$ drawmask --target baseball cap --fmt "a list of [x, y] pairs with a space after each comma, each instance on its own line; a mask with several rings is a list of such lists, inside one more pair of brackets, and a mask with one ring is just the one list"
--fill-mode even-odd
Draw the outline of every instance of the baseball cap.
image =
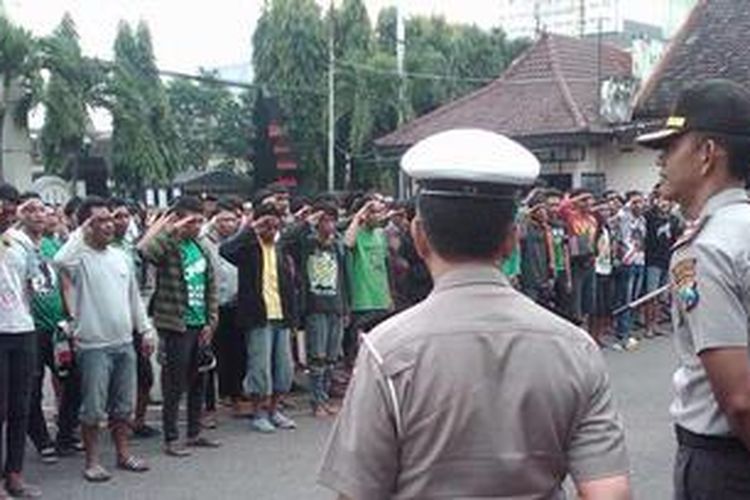
[[680, 93], [663, 128], [659, 130], [637, 137], [636, 142], [646, 147], [654, 149], [663, 149], [672, 141], [690, 131], [695, 131], [726, 136], [750, 139], [750, 92], [740, 84], [724, 79], [713, 79], [690, 86]]
[[430, 136], [417, 143], [408, 150], [401, 160], [401, 166], [405, 173], [420, 184], [419, 196], [427, 196], [497, 199], [515, 198], [520, 187], [533, 184], [540, 172], [540, 163], [531, 152], [518, 143], [501, 134], [481, 129], [453, 129]]

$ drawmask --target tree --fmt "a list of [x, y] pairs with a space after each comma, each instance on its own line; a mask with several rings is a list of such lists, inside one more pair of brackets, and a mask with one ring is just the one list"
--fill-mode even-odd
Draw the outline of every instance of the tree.
[[301, 172], [314, 189], [321, 184], [325, 176], [325, 156], [326, 90], [327, 52], [326, 31], [319, 7], [314, 0], [272, 0], [266, 4], [253, 36], [253, 60], [256, 82], [276, 97], [284, 115], [284, 126], [298, 157], [298, 164], [302, 166]]
[[236, 96], [224, 85], [213, 80], [218, 76], [211, 72], [202, 71], [203, 82], [196, 82], [184, 79], [175, 79], [167, 86], [167, 94], [172, 111], [179, 139], [181, 155], [181, 164], [190, 168], [203, 169], [213, 160], [225, 164], [247, 164], [250, 158], [252, 133], [252, 112], [253, 100], [247, 92]]
[[52, 35], [42, 41], [45, 68], [49, 70], [49, 79], [44, 93], [45, 119], [41, 134], [41, 148], [46, 169], [52, 173], [61, 174], [71, 162], [77, 162], [83, 145], [83, 139], [90, 124], [88, 109], [101, 103], [100, 93], [105, 74], [102, 66], [94, 60], [83, 57], [75, 24], [71, 16], [66, 13], [61, 22]]
[[[394, 7], [381, 10], [374, 31], [362, 0], [345, 0], [332, 16], [327, 14], [321, 29], [320, 10], [309, 0], [269, 0], [254, 35], [254, 63], [258, 82], [268, 84], [265, 90], [277, 97], [301, 160], [320, 185], [324, 178], [321, 159], [325, 157], [326, 140], [325, 79], [327, 72], [326, 39], [331, 30], [334, 34], [334, 52], [336, 57], [335, 120], [338, 180], [342, 177], [342, 165], [350, 163], [367, 174], [354, 177], [367, 182], [378, 181], [377, 156], [373, 143], [374, 139], [394, 130], [401, 120], [428, 112], [485, 84], [499, 75], [518, 53], [526, 47], [525, 43], [508, 42], [501, 29], [486, 31], [476, 27], [449, 23], [442, 17], [413, 17], [406, 22], [406, 74], [403, 81], [397, 71], [396, 50], [397, 12]], [[404, 102], [399, 99], [400, 88], [405, 92]], [[296, 89], [283, 88], [284, 84]]]
[[15, 25], [0, 14], [0, 180], [4, 175], [3, 157], [5, 149], [3, 131], [6, 115], [12, 113], [16, 124], [26, 130], [28, 126], [28, 114], [30, 110], [38, 101], [41, 91], [40, 60], [39, 60], [36, 41], [28, 31]]
[[150, 34], [145, 23], [140, 23], [135, 34], [127, 23], [120, 22], [114, 48], [115, 58], [109, 82], [108, 103], [113, 119], [112, 151], [113, 175], [121, 190], [137, 193], [149, 182], [165, 182], [176, 172], [179, 166], [178, 139], [165, 91], [155, 64]]

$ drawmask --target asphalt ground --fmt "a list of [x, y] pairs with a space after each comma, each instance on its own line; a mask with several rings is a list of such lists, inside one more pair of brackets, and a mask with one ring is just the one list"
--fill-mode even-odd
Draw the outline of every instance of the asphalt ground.
[[[162, 500], [189, 500], [193, 499], [326, 500], [334, 498], [333, 494], [315, 484], [316, 472], [331, 424], [331, 420], [317, 420], [307, 415], [305, 400], [295, 399], [299, 409], [291, 411], [299, 425], [298, 429], [269, 435], [262, 435], [249, 431], [249, 420], [232, 418], [226, 411], [220, 415], [219, 429], [207, 433], [223, 442], [222, 448], [215, 450], [199, 450], [190, 457], [183, 459], [168, 457], [161, 452], [160, 438], [133, 441], [133, 452], [147, 458], [152, 468], [148, 473], [136, 475], [114, 469], [114, 452], [108, 440], [103, 443], [103, 462], [115, 475], [110, 483], [91, 485], [82, 480], [83, 456], [62, 458], [56, 465], [42, 465], [33, 447], [29, 446], [27, 458], [26, 473], [28, 480], [43, 487], [45, 499]], [[671, 396], [670, 379], [676, 363], [670, 338], [663, 337], [644, 341], [638, 350], [633, 352], [605, 351], [617, 404], [625, 421], [635, 498], [661, 500], [671, 498], [671, 467], [675, 447], [667, 409]], [[158, 421], [158, 408], [153, 408], [150, 415]]]

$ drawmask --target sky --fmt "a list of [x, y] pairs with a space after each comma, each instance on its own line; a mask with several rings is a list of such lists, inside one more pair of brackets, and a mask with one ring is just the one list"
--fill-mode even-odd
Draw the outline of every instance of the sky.
[[[120, 19], [136, 22], [140, 19], [146, 20], [151, 30], [158, 65], [163, 69], [193, 73], [200, 67], [217, 68], [236, 66], [250, 61], [250, 46], [253, 29], [261, 11], [264, 0], [1, 0], [12, 20], [40, 35], [48, 34], [59, 22], [65, 10], [71, 13], [77, 25], [83, 49], [87, 55], [110, 58], [117, 25]], [[407, 14], [441, 14], [451, 21], [471, 23], [487, 28], [497, 24], [498, 15], [491, 14], [497, 9], [498, 0], [365, 0], [372, 19], [376, 19], [380, 8], [400, 2]], [[628, 0], [628, 17], [652, 23], [664, 17], [667, 0]], [[329, 0], [315, 0], [327, 6]]]

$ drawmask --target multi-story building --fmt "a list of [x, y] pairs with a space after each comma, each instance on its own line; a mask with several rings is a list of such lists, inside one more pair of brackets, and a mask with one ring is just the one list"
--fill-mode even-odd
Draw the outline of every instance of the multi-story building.
[[534, 38], [537, 33], [543, 31], [572, 36], [578, 36], [594, 34], [600, 32], [622, 32], [623, 22], [622, 12], [625, 2], [621, 0], [500, 0], [500, 24], [511, 38], [522, 37]]

